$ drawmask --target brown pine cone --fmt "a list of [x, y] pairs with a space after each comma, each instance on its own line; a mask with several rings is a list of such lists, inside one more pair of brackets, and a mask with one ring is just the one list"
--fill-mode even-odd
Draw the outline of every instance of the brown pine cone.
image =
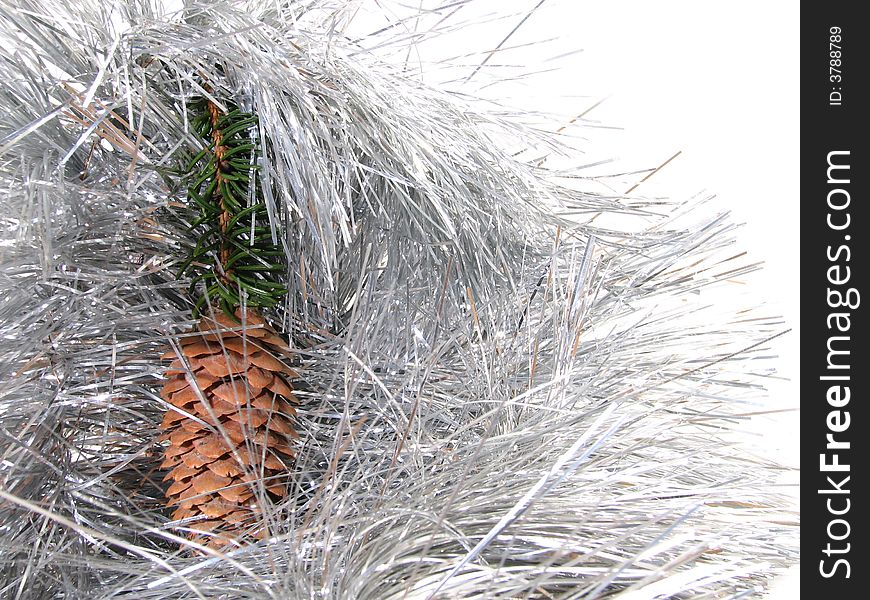
[[166, 493], [167, 503], [175, 508], [172, 516], [181, 527], [198, 531], [188, 537], [213, 548], [268, 535], [258, 516], [262, 502], [286, 497], [290, 464], [294, 455], [293, 439], [299, 437], [292, 424], [294, 397], [288, 379], [298, 378], [298, 374], [286, 364], [290, 349], [259, 316], [249, 311], [243, 320], [238, 309], [236, 315], [245, 327], [223, 314], [201, 319], [196, 334], [182, 338], [179, 356], [172, 350], [161, 357], [172, 361], [160, 396], [174, 407], [167, 412], [161, 424], [161, 441], [169, 440], [161, 467], [171, 469], [164, 481], [173, 481]]

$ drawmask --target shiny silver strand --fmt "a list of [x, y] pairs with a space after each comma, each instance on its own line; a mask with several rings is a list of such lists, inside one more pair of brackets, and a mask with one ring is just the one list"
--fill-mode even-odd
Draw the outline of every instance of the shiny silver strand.
[[[784, 325], [760, 311], [717, 311], [717, 290], [756, 267], [741, 256], [729, 217], [690, 207], [579, 190], [539, 163], [518, 159], [516, 149], [566, 151], [556, 141], [489, 104], [428, 84], [387, 57], [462, 23], [451, 2], [426, 11], [437, 26], [410, 36], [406, 27], [387, 28], [360, 39], [345, 33], [357, 4], [332, 1], [185, 2], [181, 13], [151, 1], [1, 0], [0, 5], [0, 424], [0, 596], [7, 598], [650, 598], [737, 598], [758, 592], [778, 570], [797, 561], [797, 516], [773, 483], [782, 467], [745, 449], [733, 433], [762, 393], [757, 361]], [[273, 537], [226, 553], [186, 553], [185, 523], [171, 522], [163, 503], [157, 427], [167, 404], [159, 397], [163, 351], [192, 325], [188, 282], [174, 276], [191, 243], [184, 187], [172, 170], [201, 148], [184, 107], [203, 81], [259, 116], [263, 193], [274, 238], [287, 252], [286, 301], [268, 315], [289, 335], [304, 375], [298, 419], [300, 446], [290, 497], [264, 514]]]

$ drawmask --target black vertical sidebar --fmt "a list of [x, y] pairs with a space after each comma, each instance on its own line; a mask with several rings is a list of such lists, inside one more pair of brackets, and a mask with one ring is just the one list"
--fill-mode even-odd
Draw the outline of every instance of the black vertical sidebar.
[[870, 293], [865, 284], [870, 266], [866, 250], [870, 224], [870, 214], [866, 208], [870, 171], [867, 160], [868, 112], [870, 105], [864, 80], [869, 56], [867, 22], [858, 15], [861, 3], [819, 2], [801, 5], [801, 219], [801, 590], [806, 598], [855, 599], [870, 597], [866, 556], [870, 539], [865, 516], [870, 509], [868, 471], [865, 462], [870, 454], [870, 425], [867, 407], [868, 395], [870, 335], [867, 328]]

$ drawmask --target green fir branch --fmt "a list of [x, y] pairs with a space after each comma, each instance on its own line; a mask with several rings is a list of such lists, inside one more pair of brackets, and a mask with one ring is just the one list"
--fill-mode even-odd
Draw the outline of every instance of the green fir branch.
[[243, 299], [249, 307], [274, 307], [288, 291], [280, 280], [284, 267], [279, 258], [285, 255], [279, 245], [274, 244], [259, 181], [252, 189], [251, 184], [258, 177], [256, 131], [258, 121], [255, 114], [245, 112], [231, 102], [225, 102], [229, 110], [224, 114], [208, 98], [200, 97], [188, 104], [193, 117], [191, 127], [206, 143], [203, 149], [186, 162], [187, 195], [191, 209], [199, 212], [189, 225], [197, 240], [179, 269], [178, 277], [190, 277], [190, 292], [194, 302], [194, 316], [198, 316], [206, 306], [219, 306], [230, 318]]

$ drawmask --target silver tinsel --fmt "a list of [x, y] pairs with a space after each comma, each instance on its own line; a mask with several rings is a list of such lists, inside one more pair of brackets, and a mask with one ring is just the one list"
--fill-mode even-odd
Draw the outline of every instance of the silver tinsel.
[[[420, 10], [435, 21], [427, 31], [391, 26], [361, 38], [346, 33], [357, 6], [328, 0], [186, 4], [180, 13], [151, 2], [4, 0], [0, 8], [0, 454], [0, 596], [11, 598], [660, 598], [732, 598], [754, 592], [779, 569], [797, 560], [795, 516], [771, 485], [780, 467], [750, 453], [729, 434], [760, 390], [749, 364], [783, 325], [752, 311], [722, 315], [715, 307], [719, 287], [754, 267], [741, 259], [727, 217], [668, 203], [586, 193], [517, 151], [562, 152], [550, 137], [473, 98], [430, 87], [387, 56], [450, 28], [457, 2]], [[286, 248], [288, 298], [270, 317], [292, 338], [305, 380], [298, 422], [302, 441], [291, 498], [265, 516], [275, 536], [256, 545], [201, 557], [184, 551], [184, 534], [163, 506], [157, 425], [167, 405], [158, 395], [163, 366], [157, 357], [192, 323], [186, 283], [173, 275], [191, 243], [184, 187], [171, 171], [200, 147], [184, 107], [206, 78], [216, 99], [231, 97], [260, 116], [263, 186], [274, 237]]]

